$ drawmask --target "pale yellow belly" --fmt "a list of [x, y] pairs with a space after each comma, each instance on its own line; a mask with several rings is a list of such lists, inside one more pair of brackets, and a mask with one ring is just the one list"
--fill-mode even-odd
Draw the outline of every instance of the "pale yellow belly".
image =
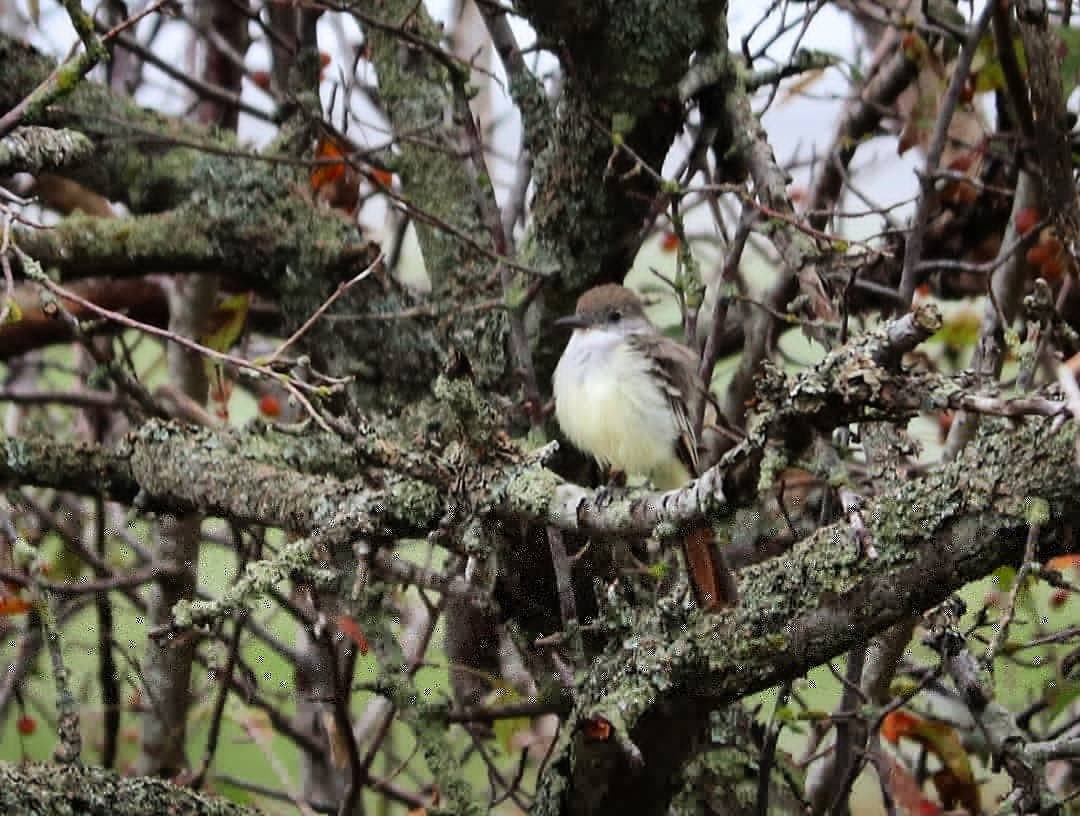
[[625, 471], [629, 474], [647, 476], [661, 489], [668, 489], [686, 484], [690, 476], [675, 455], [678, 430], [666, 395], [654, 382], [650, 373], [627, 353], [613, 353], [609, 365], [591, 367], [588, 376], [575, 376], [578, 372], [560, 365], [555, 377], [556, 417], [565, 435], [577, 447], [602, 463]]

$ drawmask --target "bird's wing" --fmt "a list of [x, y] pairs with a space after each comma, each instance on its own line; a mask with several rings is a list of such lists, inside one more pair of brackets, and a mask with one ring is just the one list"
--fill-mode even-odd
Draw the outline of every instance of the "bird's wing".
[[698, 358], [689, 348], [662, 334], [650, 334], [630, 335], [630, 344], [651, 361], [653, 373], [661, 383], [671, 405], [679, 431], [677, 451], [680, 461], [694, 477], [699, 473], [699, 461], [697, 440], [694, 432], [692, 407], [696, 400], [708, 398], [707, 392], [697, 373]]

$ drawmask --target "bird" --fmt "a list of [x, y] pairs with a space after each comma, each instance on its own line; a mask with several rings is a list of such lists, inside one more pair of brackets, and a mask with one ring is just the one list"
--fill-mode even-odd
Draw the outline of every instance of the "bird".
[[[700, 474], [699, 446], [694, 427], [695, 408], [710, 396], [698, 373], [698, 357], [692, 350], [660, 332], [646, 314], [642, 300], [631, 288], [616, 284], [602, 284], [581, 294], [573, 314], [556, 320], [555, 325], [574, 330], [553, 374], [555, 416], [564, 435], [575, 447], [597, 460], [602, 466], [649, 478], [656, 489], [669, 490], [684, 486]], [[738, 602], [737, 584], [710, 525], [703, 521], [683, 532], [682, 548], [694, 597], [702, 609], [713, 613], [733, 606]]]

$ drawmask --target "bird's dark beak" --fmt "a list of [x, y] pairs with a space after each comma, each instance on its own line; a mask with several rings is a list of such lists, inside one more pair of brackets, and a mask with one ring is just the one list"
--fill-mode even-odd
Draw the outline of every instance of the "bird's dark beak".
[[578, 314], [573, 314], [555, 320], [554, 325], [561, 328], [580, 329], [585, 328], [589, 325], [587, 320]]

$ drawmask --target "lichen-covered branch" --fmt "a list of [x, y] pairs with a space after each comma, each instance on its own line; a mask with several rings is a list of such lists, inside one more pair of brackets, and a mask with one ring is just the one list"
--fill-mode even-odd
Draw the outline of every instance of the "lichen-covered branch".
[[[99, 489], [110, 499], [162, 512], [198, 511], [239, 521], [281, 527], [297, 532], [319, 532], [330, 539], [345, 538], [352, 534], [414, 536], [425, 534], [441, 514], [436, 488], [416, 479], [391, 474], [380, 488], [312, 472], [336, 473], [346, 466], [341, 460], [340, 441], [325, 436], [321, 442], [308, 438], [301, 445], [296, 438], [272, 433], [219, 433], [150, 421], [115, 448], [70, 445], [45, 437], [0, 438], [0, 477], [21, 483], [79, 492]], [[363, 472], [362, 456], [352, 459], [354, 478]], [[338, 458], [338, 465], [325, 464]]]
[[40, 127], [24, 127], [16, 129], [0, 140], [0, 174], [11, 174], [21, 172], [38, 173], [53, 169], [77, 165], [87, 160], [93, 154], [93, 145], [87, 137], [79, 132], [65, 129], [56, 130]]
[[[865, 503], [859, 515], [878, 553], [869, 560], [860, 533], [843, 523], [824, 528], [776, 560], [741, 571], [741, 606], [707, 621], [674, 595], [663, 596], [653, 608], [639, 609], [606, 600], [597, 621], [610, 645], [579, 688], [572, 720], [603, 718], [615, 729], [612, 744], [590, 742], [589, 731], [569, 728], [543, 792], [541, 814], [558, 812], [566, 797], [587, 788], [599, 814], [635, 801], [655, 803], [674, 792], [657, 779], [676, 770], [707, 740], [708, 711], [754, 690], [791, 678], [936, 602], [963, 584], [1015, 559], [1029, 522], [1025, 499], [1046, 501], [1052, 512], [1043, 532], [1048, 555], [1061, 544], [1060, 526], [1080, 517], [1080, 479], [1075, 468], [1076, 426], [1046, 416], [1021, 419], [1015, 427], [989, 421], [960, 460], [929, 471]], [[828, 354], [820, 364], [796, 378], [773, 373], [762, 383], [760, 411], [745, 442], [692, 486], [657, 497], [632, 491], [603, 506], [593, 495], [491, 441], [498, 468], [513, 469], [498, 503], [462, 491], [462, 484], [488, 485], [483, 442], [492, 438], [492, 415], [466, 381], [440, 381], [434, 390], [450, 412], [439, 421], [443, 433], [471, 440], [470, 453], [444, 439], [446, 455], [396, 449], [392, 437], [359, 434], [350, 447], [327, 435], [292, 436], [268, 430], [217, 432], [152, 422], [135, 431], [117, 448], [69, 447], [41, 437], [0, 441], [0, 478], [65, 489], [100, 488], [108, 497], [162, 511], [198, 511], [242, 521], [283, 527], [333, 545], [363, 537], [375, 540], [427, 534], [451, 504], [485, 515], [531, 519], [573, 528], [639, 535], [751, 501], [780, 448], [798, 453], [799, 432], [869, 418], [902, 418], [959, 399], [973, 400], [954, 380], [899, 369], [900, 358], [939, 326], [937, 311], [924, 307]], [[290, 565], [283, 562], [275, 574], [261, 561], [215, 613], [286, 577]], [[610, 771], [628, 763], [626, 774], [597, 775], [597, 751]], [[1055, 414], [1056, 408], [1029, 403], [1037, 413]], [[459, 480], [460, 468], [472, 469], [475, 479]], [[641, 761], [648, 770], [643, 776], [628, 772]]]
[[[368, 264], [376, 253], [355, 227], [333, 210], [318, 206], [306, 192], [302, 169], [289, 157], [270, 156], [264, 161], [237, 148], [228, 136], [143, 110], [126, 97], [85, 81], [43, 119], [47, 125], [77, 129], [93, 142], [94, 160], [62, 172], [109, 199], [122, 202], [139, 217], [123, 219], [71, 216], [47, 231], [17, 230], [12, 238], [25, 252], [68, 278], [95, 274], [121, 277], [152, 272], [213, 271], [277, 301], [288, 332], [302, 324], [343, 281]], [[334, 374], [357, 376], [352, 392], [359, 405], [377, 402], [383, 391], [364, 387], [372, 381], [395, 382], [399, 398], [426, 387], [439, 370], [445, 342], [429, 317], [394, 318], [413, 305], [398, 288], [386, 289], [371, 282], [337, 301], [335, 311], [373, 316], [365, 319], [316, 324], [303, 340], [317, 366]], [[36, 86], [53, 64], [26, 46], [0, 35], [0, 109], [18, 100], [20, 91]], [[473, 328], [477, 316], [471, 313], [461, 321]]]
[[521, 250], [532, 266], [559, 269], [561, 281], [552, 301], [556, 310], [568, 312], [572, 297], [592, 283], [621, 281], [634, 260], [641, 225], [660, 189], [653, 172], [635, 172], [636, 157], [650, 168], [659, 168], [683, 124], [684, 114], [677, 87], [691, 56], [714, 35], [716, 22], [724, 18], [728, 4], [720, 0], [682, 0], [665, 4], [662, 15], [649, 0], [631, 0], [617, 4], [520, 0], [514, 5], [529, 19], [542, 42], [557, 43], [555, 51], [563, 67], [559, 99], [545, 134], [529, 133], [536, 189], [531, 206], [531, 219]]
[[[844, 523], [825, 527], [793, 547], [780, 564], [770, 561], [744, 569], [740, 575], [741, 606], [719, 617], [702, 618], [671, 597], [628, 619], [611, 611], [609, 649], [591, 669], [579, 692], [571, 725], [601, 718], [611, 723], [618, 738], [638, 747], [644, 768], [657, 761], [666, 766], [672, 758], [653, 755], [654, 746], [684, 745], [687, 753], [700, 743], [696, 715], [752, 692], [796, 677], [916, 612], [934, 605], [967, 582], [1019, 558], [1028, 527], [1027, 499], [1048, 502], [1053, 522], [1047, 526], [1041, 543], [1046, 556], [1061, 548], [1063, 526], [1080, 519], [1075, 458], [1077, 436], [1074, 424], [1053, 433], [1050, 420], [1035, 418], [1013, 433], [986, 423], [979, 438], [960, 461], [943, 466], [868, 502], [862, 514], [878, 548], [878, 559], [867, 559], [854, 531]], [[638, 813], [663, 813], [647, 777], [635, 777], [625, 756], [600, 776], [594, 770], [613, 749], [606, 742], [566, 736], [541, 794], [540, 814], [564, 813], [567, 801], [594, 786], [604, 786], [593, 807], [575, 812], [604, 814], [633, 806]]]
[[149, 813], [167, 813], [173, 816], [256, 816], [257, 811], [220, 799], [214, 798], [154, 777], [126, 777], [104, 768], [79, 765], [17, 765], [0, 762], [0, 811], [12, 814], [43, 813], [62, 813], [109, 814], [113, 816], [144, 816]]

